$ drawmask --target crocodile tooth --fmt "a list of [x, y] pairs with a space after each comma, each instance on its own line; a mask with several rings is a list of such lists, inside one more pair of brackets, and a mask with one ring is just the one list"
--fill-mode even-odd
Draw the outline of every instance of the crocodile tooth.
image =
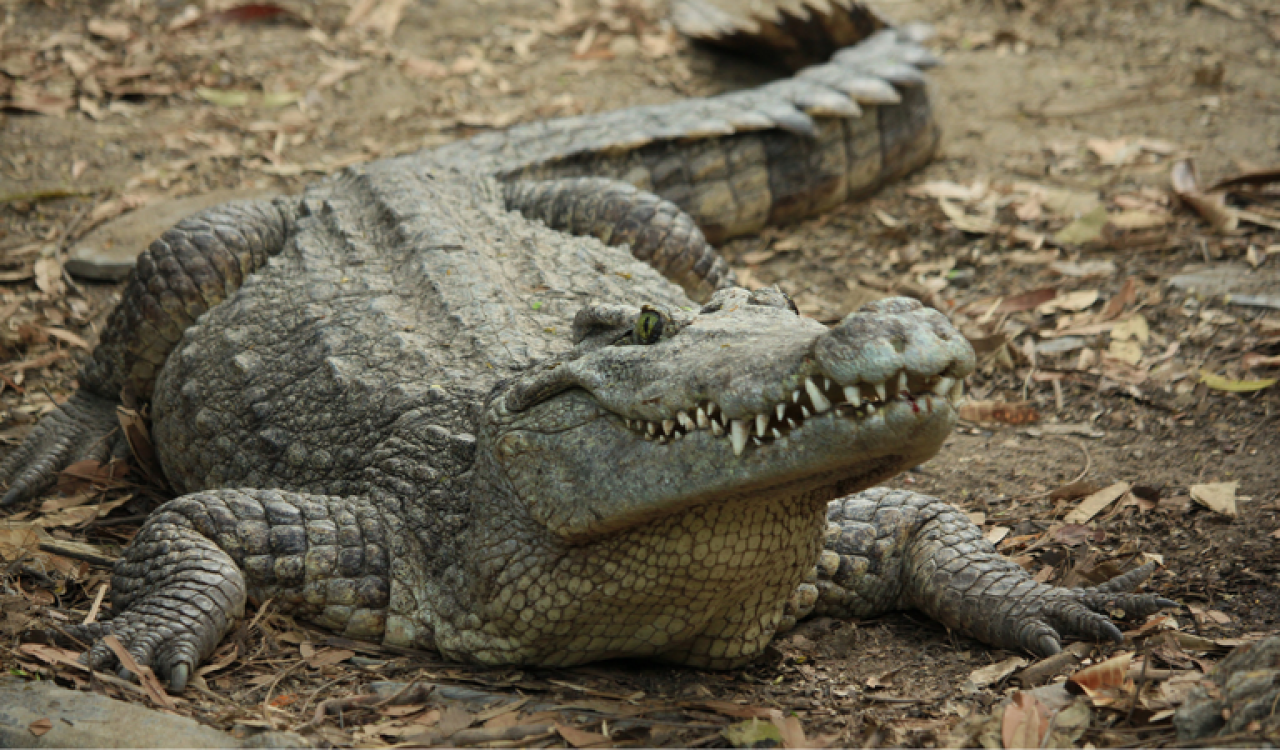
[[652, 422], [647, 422], [647, 432], [649, 435], [653, 435], [656, 433], [657, 429], [656, 423]]
[[794, 419], [787, 418], [786, 422], [787, 422], [788, 426], [793, 430], [798, 429], [799, 425]]
[[857, 408], [861, 404], [861, 400], [858, 386], [844, 386], [843, 392], [846, 399], [853, 407]]
[[776, 428], [771, 428], [771, 434], [774, 439], [778, 439], [782, 438], [782, 433]]
[[951, 399], [956, 402], [961, 401], [964, 397], [964, 384], [962, 380], [961, 381], [957, 381], [951, 392]]
[[626, 425], [629, 429], [634, 427], [633, 426], [633, 422], [630, 418], [626, 418], [625, 421]]
[[745, 448], [749, 433], [749, 429], [745, 421], [741, 420], [732, 420], [731, 425], [731, 440], [732, 446], [735, 456], [740, 456]]
[[905, 370], [899, 372], [897, 382], [897, 394], [908, 393], [907, 376]]
[[954, 379], [944, 376], [940, 376], [932, 391], [936, 394], [943, 397], [948, 397], [956, 381]]
[[710, 416], [715, 414], [717, 410], [717, 406], [715, 402], [708, 402], [706, 409], [707, 414]]
[[754, 444], [758, 446], [764, 445], [759, 437], [752, 437], [751, 439]]
[[718, 437], [724, 435], [724, 429], [720, 422], [715, 420], [710, 420], [710, 428], [714, 436]]
[[779, 403], [776, 407], [776, 413], [777, 419], [780, 423], [785, 417], [785, 411], [786, 407], [784, 403]]
[[887, 397], [886, 392], [885, 384], [883, 382], [875, 384], [874, 388], [876, 393], [878, 397], [881, 402], [885, 401]]
[[675, 424], [674, 420], [667, 419], [662, 421], [662, 426], [663, 432], [667, 435], [671, 435], [674, 430]]
[[872, 404], [869, 403], [865, 406], [867, 415], [873, 415], [876, 411], [876, 407]]
[[808, 419], [811, 415], [810, 411], [807, 407], [801, 406], [802, 415], [804, 419]]
[[702, 407], [698, 407], [696, 413], [696, 424], [699, 429], [708, 429], [710, 426], [710, 421], [708, 418], [707, 413]]
[[799, 403], [801, 395], [801, 391], [799, 389], [795, 389], [792, 394], [791, 399], [793, 403]]
[[824, 376], [823, 379], [823, 390], [830, 392], [832, 383], [830, 379]]
[[807, 393], [814, 408], [814, 411], [820, 414], [828, 411], [831, 407], [831, 403], [823, 394], [816, 384], [810, 378], [806, 378], [804, 385]]
[[758, 414], [755, 419], [756, 430], [758, 435], [762, 438], [766, 433], [769, 417], [764, 414]]
[[679, 411], [676, 416], [677, 420], [681, 427], [687, 430], [692, 430], [695, 426], [693, 421], [685, 411]]

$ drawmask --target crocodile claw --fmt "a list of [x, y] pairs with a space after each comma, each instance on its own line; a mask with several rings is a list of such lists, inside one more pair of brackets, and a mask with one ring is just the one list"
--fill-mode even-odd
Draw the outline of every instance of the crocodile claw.
[[1128, 618], [1142, 618], [1168, 607], [1178, 606], [1176, 602], [1151, 594], [1133, 594], [1128, 592], [1146, 580], [1156, 569], [1156, 563], [1149, 563], [1095, 587], [1084, 589], [1070, 589], [1050, 587], [1040, 593], [1042, 598], [1022, 612], [1009, 611], [1010, 616], [1023, 618], [1014, 631], [1011, 646], [1016, 646], [1043, 658], [1061, 652], [1061, 640], [1064, 635], [1076, 636], [1098, 641], [1123, 642], [1123, 632], [1109, 619], [1116, 615]]
[[193, 669], [200, 657], [201, 640], [195, 632], [188, 628], [173, 627], [173, 623], [161, 623], [156, 618], [141, 614], [127, 612], [109, 622], [70, 627], [66, 630], [68, 634], [91, 643], [90, 649], [79, 658], [81, 662], [98, 671], [114, 670], [121, 679], [129, 680], [134, 677], [133, 673], [120, 664], [116, 655], [103, 639], [108, 635], [115, 635], [137, 663], [150, 668], [162, 679], [168, 681], [170, 692], [179, 693], [185, 688]]
[[0, 508], [31, 499], [55, 483], [60, 470], [77, 461], [89, 459], [103, 461], [112, 455], [121, 453], [126, 444], [118, 431], [115, 402], [83, 391], [79, 391], [56, 411], [44, 417], [24, 443], [0, 462], [0, 485], [7, 485], [7, 490], [0, 499]]

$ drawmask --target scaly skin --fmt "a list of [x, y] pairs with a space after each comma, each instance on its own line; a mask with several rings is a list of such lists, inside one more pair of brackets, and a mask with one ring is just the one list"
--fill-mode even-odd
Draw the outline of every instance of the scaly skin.
[[[697, 232], [726, 236], [823, 209], [920, 163], [936, 138], [923, 93], [901, 60], [920, 53], [889, 33], [867, 42], [883, 61], [855, 46], [831, 64], [755, 91], [607, 115], [537, 124], [430, 152], [352, 168], [293, 199], [218, 208], [180, 224], [143, 259], [70, 407], [0, 466], [11, 500], [28, 497], [85, 442], [109, 429], [99, 417], [81, 426], [75, 408], [101, 415], [121, 389], [152, 403], [157, 456], [180, 496], [150, 518], [118, 566], [111, 621], [82, 630], [92, 640], [114, 631], [140, 662], [154, 666], [178, 691], [250, 600], [273, 599], [287, 610], [351, 636], [438, 650], [451, 658], [498, 664], [570, 664], [629, 654], [718, 669], [744, 664], [778, 631], [813, 609], [857, 615], [912, 605], [996, 645], [1045, 653], [1058, 649], [1058, 632], [1114, 638], [1114, 627], [1090, 611], [1115, 605], [1141, 615], [1167, 603], [1154, 597], [1040, 587], [985, 546], [954, 510], [908, 493], [838, 500], [932, 457], [953, 427], [960, 382], [973, 368], [974, 352], [941, 314], [901, 298], [871, 304], [830, 329], [800, 315], [780, 291], [732, 289], [724, 265]], [[847, 91], [901, 102], [858, 113]], [[558, 232], [511, 209], [580, 235], [636, 242], [629, 250]], [[584, 170], [650, 186], [657, 196], [602, 178], [572, 179]], [[879, 540], [866, 555], [848, 541], [866, 533]], [[633, 250], [673, 276], [683, 290], [631, 255]], [[98, 643], [88, 659], [104, 667], [113, 657]], [[865, 532], [859, 503], [879, 503]], [[867, 72], [874, 69], [903, 82], [901, 92]]]
[[1255, 643], [1239, 647], [1218, 664], [1205, 680], [1191, 690], [1173, 718], [1180, 742], [1204, 740], [1206, 745], [1227, 744], [1225, 739], [1215, 742], [1212, 738], [1233, 738], [1235, 745], [1274, 747], [1280, 744], [1280, 634], [1273, 634]]

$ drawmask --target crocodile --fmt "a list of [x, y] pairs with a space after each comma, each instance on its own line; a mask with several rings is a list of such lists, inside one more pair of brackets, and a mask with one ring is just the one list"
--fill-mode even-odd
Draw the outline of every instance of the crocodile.
[[710, 242], [806, 216], [862, 194], [927, 162], [938, 138], [921, 70], [933, 61], [911, 27], [886, 28], [789, 78], [743, 92], [519, 126], [419, 153], [348, 168], [293, 197], [229, 203], [188, 217], [144, 251], [72, 395], [0, 463], [5, 505], [33, 498], [71, 461], [127, 451], [115, 421], [120, 402], [149, 404], [156, 457], [177, 497], [152, 512], [114, 568], [111, 619], [73, 628], [97, 669], [114, 664], [108, 633], [179, 692], [251, 602], [264, 602], [346, 636], [438, 651], [447, 658], [489, 664], [569, 665], [626, 655], [706, 668], [732, 669], [759, 655], [774, 634], [813, 614], [855, 618], [910, 607], [992, 645], [1052, 655], [1065, 635], [1120, 640], [1111, 613], [1145, 616], [1172, 602], [1133, 591], [1154, 569], [1144, 565], [1091, 589], [1067, 589], [1039, 583], [996, 551], [961, 511], [938, 499], [874, 485], [935, 455], [953, 428], [974, 351], [940, 312], [901, 297], [872, 302], [830, 327], [804, 316], [778, 288], [743, 290]]

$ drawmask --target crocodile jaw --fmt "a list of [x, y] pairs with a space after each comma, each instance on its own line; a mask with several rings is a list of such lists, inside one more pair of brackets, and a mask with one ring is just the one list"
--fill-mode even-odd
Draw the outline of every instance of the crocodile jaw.
[[[826, 490], [847, 493], [876, 483], [935, 455], [954, 425], [962, 380], [974, 366], [973, 350], [939, 313], [910, 300], [892, 299], [870, 304], [830, 329], [779, 308], [722, 306], [693, 318], [672, 339], [653, 346], [606, 347], [544, 369], [562, 390], [518, 412], [506, 411], [504, 398], [495, 398], [479, 439], [537, 524], [567, 541], [579, 543], [697, 505]], [[507, 392], [522, 392], [519, 383]]]

